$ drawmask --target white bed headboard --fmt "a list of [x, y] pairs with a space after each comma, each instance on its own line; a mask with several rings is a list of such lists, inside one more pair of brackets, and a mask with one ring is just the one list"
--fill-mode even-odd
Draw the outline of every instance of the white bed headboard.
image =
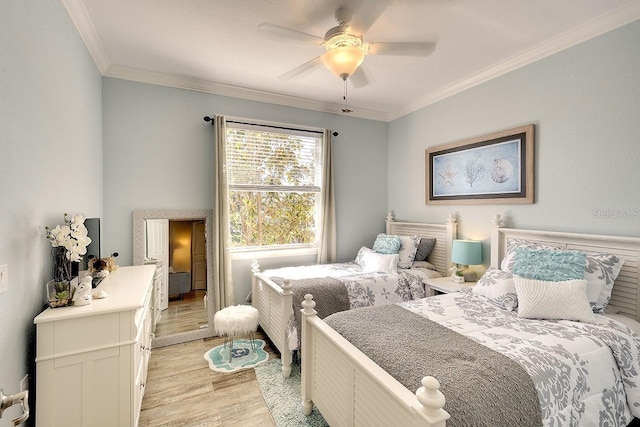
[[619, 309], [622, 314], [640, 321], [640, 238], [547, 231], [527, 230], [494, 227], [492, 231], [491, 244], [491, 266], [498, 268], [506, 252], [506, 243], [508, 239], [516, 238], [529, 240], [543, 243], [547, 245], [570, 250], [580, 250], [586, 252], [603, 252], [613, 254], [625, 260], [622, 269], [614, 283], [610, 304]]
[[449, 216], [446, 224], [434, 224], [396, 221], [388, 217], [386, 224], [386, 233], [389, 234], [406, 236], [415, 235], [420, 237], [435, 238], [436, 242], [434, 247], [427, 260], [435, 266], [437, 271], [444, 276], [448, 275], [448, 271], [451, 265], [451, 251], [452, 243], [457, 235], [457, 223], [455, 217]]

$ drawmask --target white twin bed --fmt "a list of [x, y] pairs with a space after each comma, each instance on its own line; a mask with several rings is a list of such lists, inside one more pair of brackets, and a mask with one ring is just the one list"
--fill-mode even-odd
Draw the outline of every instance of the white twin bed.
[[[252, 305], [259, 310], [259, 324], [281, 354], [283, 376], [288, 377], [291, 371], [292, 354], [298, 347], [300, 332], [296, 326], [300, 321], [300, 310], [306, 289], [318, 297], [324, 294], [323, 304], [324, 312], [321, 308], [319, 317], [324, 317], [334, 312], [362, 306], [390, 304], [410, 299], [421, 298], [419, 291], [424, 291], [424, 279], [446, 275], [450, 266], [451, 246], [457, 232], [457, 225], [454, 218], [450, 217], [446, 223], [436, 224], [405, 222], [398, 222], [388, 219], [386, 225], [386, 234], [401, 236], [417, 236], [421, 238], [435, 239], [435, 244], [426, 259], [429, 267], [416, 263], [417, 268], [398, 269], [398, 274], [379, 273], [368, 271], [357, 262], [285, 268], [260, 272], [258, 262], [253, 262]], [[360, 250], [358, 258], [367, 250], [364, 248]]]
[[[473, 292], [460, 292], [384, 306], [358, 309], [332, 315], [323, 320], [316, 316], [312, 296], [307, 294], [303, 303], [302, 340], [302, 395], [305, 414], [315, 404], [330, 425], [405, 426], [434, 427], [472, 425], [537, 425], [624, 426], [640, 415], [640, 338], [636, 321], [640, 320], [640, 238], [510, 229], [493, 227], [491, 241], [491, 267]], [[552, 267], [558, 256], [570, 257], [567, 265], [582, 266], [585, 280], [551, 280], [562, 285], [540, 288], [540, 282], [520, 278], [519, 274], [532, 265], [530, 258], [544, 256]], [[541, 276], [571, 274], [559, 268], [541, 269], [537, 259], [535, 267]], [[606, 314], [597, 314], [610, 298]], [[559, 320], [541, 320], [553, 316]]]

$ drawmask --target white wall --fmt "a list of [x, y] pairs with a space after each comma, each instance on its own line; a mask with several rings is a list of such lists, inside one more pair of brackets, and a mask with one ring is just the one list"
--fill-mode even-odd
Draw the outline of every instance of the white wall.
[[[45, 0], [3, 0], [0, 4], [0, 264], [8, 264], [9, 291], [0, 295], [0, 387], [7, 393], [19, 392], [19, 382], [26, 373], [34, 374], [35, 344], [35, 330], [33, 319], [45, 305], [45, 284], [51, 277], [50, 245], [44, 236], [44, 227], [62, 223], [64, 212], [98, 216], [102, 215], [102, 162], [101, 77], [60, 1]], [[0, 426], [7, 426], [20, 412], [18, 405], [3, 413]]]
[[[497, 212], [507, 217], [507, 226], [619, 235], [640, 236], [640, 86], [638, 78], [640, 67], [640, 22], [636, 22], [425, 108], [396, 120], [389, 125], [389, 185], [388, 206], [395, 211], [398, 217], [419, 220], [439, 220], [452, 212], [458, 215], [460, 222], [459, 233], [465, 237], [488, 240], [491, 217]], [[535, 123], [535, 205], [425, 205], [424, 149], [529, 123]], [[489, 261], [489, 247], [485, 244], [485, 264]]]
[[[387, 123], [322, 113], [122, 80], [105, 78], [103, 82], [104, 160], [104, 227], [103, 253], [119, 251], [119, 265], [130, 265], [132, 261], [132, 211], [140, 209], [210, 209], [212, 205], [213, 128], [202, 120], [204, 116], [218, 114], [338, 130], [339, 136], [334, 141], [337, 216], [338, 220], [338, 256], [340, 260], [352, 260], [360, 246], [372, 244], [376, 234], [383, 231], [387, 202]], [[240, 261], [234, 265], [234, 282], [236, 286], [236, 302], [243, 300], [250, 288], [248, 263]], [[262, 265], [274, 266], [274, 260], [269, 260]], [[278, 260], [284, 266], [288, 260]]]

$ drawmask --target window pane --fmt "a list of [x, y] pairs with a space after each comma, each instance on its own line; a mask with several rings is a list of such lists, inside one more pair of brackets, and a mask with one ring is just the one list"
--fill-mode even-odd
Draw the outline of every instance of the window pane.
[[281, 245], [294, 244], [313, 244], [316, 239], [315, 219], [316, 193], [284, 192], [259, 192], [229, 191], [229, 198], [232, 247]]
[[243, 129], [227, 128], [227, 169], [229, 185], [316, 186], [320, 186], [320, 172], [319, 168], [321, 152], [321, 138]]

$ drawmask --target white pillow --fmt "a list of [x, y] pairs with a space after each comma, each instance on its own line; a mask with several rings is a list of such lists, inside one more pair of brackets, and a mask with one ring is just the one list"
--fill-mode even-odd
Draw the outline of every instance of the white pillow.
[[358, 252], [354, 262], [362, 267], [364, 267], [364, 255], [367, 253], [374, 252], [373, 250], [365, 246], [362, 246]]
[[[587, 293], [593, 312], [601, 314], [609, 303], [614, 282], [618, 275], [624, 263], [624, 260], [614, 255], [606, 253], [601, 253], [587, 252], [586, 257], [584, 279], [587, 279]], [[515, 256], [517, 248], [528, 248], [536, 250], [561, 250], [560, 248], [533, 241], [522, 239], [508, 239], [507, 242], [506, 254], [501, 263], [501, 269], [512, 272], [515, 264]]]
[[410, 268], [415, 258], [418, 246], [420, 242], [420, 237], [413, 235], [415, 236], [400, 236], [402, 243], [401, 247], [398, 253], [399, 256], [398, 261], [398, 268]]
[[592, 311], [587, 295], [587, 281], [582, 279], [554, 282], [530, 279], [514, 276], [514, 280], [518, 301], [518, 316], [524, 318], [570, 320], [575, 320], [585, 322], [595, 322], [596, 318]]
[[592, 304], [593, 311], [597, 313], [603, 313], [610, 300], [613, 287], [615, 280], [620, 272], [625, 260], [612, 254], [604, 253], [587, 253], [584, 278], [587, 280], [589, 297]]
[[482, 276], [477, 283], [472, 289], [473, 293], [483, 296], [502, 306], [507, 310], [512, 311], [516, 310], [518, 302], [513, 274], [507, 271], [500, 270], [494, 267], [490, 267]]
[[374, 252], [368, 252], [363, 255], [363, 268], [364, 272], [379, 272], [393, 275], [397, 275], [398, 254], [381, 254]]

